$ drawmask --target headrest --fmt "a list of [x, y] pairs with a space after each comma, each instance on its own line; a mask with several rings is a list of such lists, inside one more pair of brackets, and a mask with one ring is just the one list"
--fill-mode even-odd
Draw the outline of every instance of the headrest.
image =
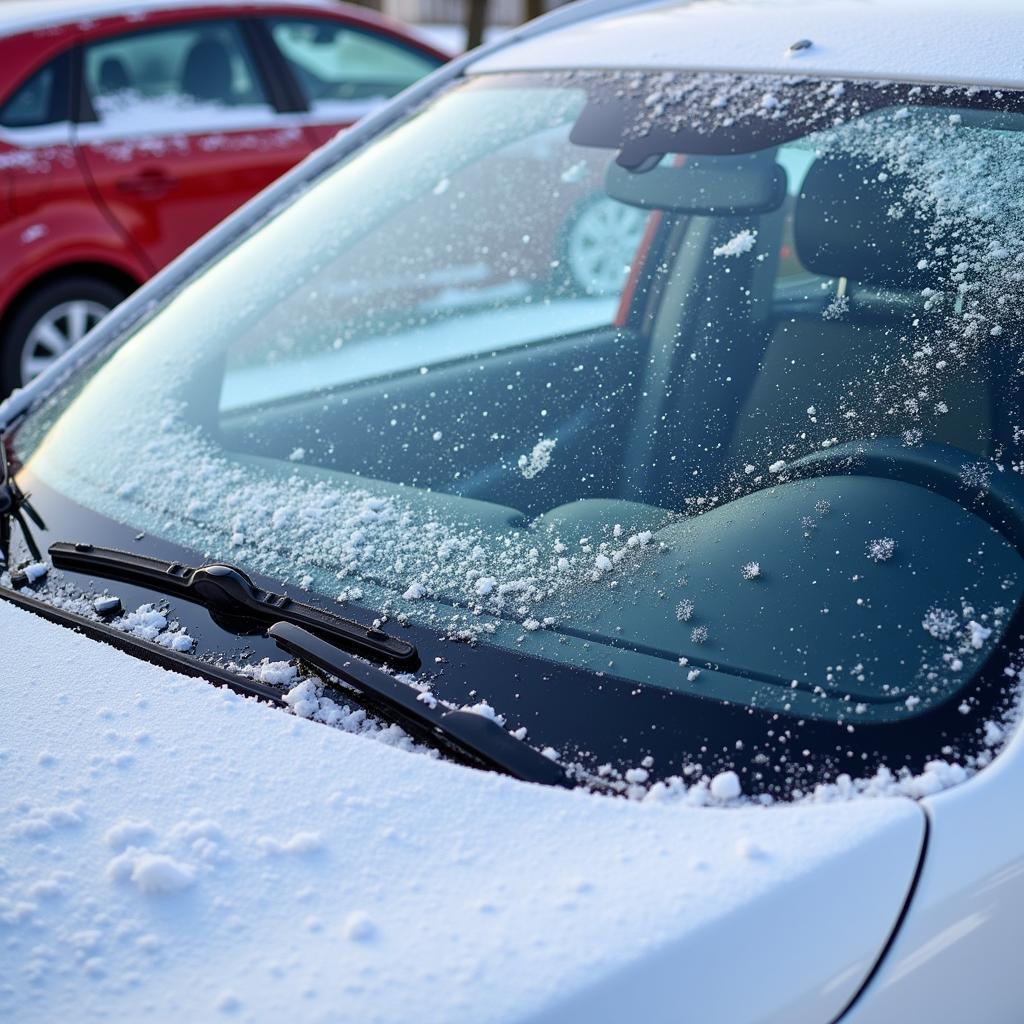
[[933, 218], [907, 198], [910, 182], [906, 176], [887, 172], [881, 164], [864, 159], [829, 155], [815, 161], [809, 169], [797, 200], [794, 229], [796, 252], [803, 265], [814, 273], [831, 277], [842, 276], [871, 287], [911, 292], [942, 285], [948, 268], [948, 256], [936, 256], [935, 248], [945, 243], [933, 239]]
[[98, 79], [100, 91], [104, 93], [118, 92], [130, 88], [131, 82], [126, 66], [121, 59], [114, 57], [107, 57], [100, 64]]
[[215, 39], [202, 39], [192, 46], [186, 59], [181, 85], [183, 91], [201, 101], [216, 101], [227, 102], [231, 99], [232, 73], [229, 53], [224, 44]]

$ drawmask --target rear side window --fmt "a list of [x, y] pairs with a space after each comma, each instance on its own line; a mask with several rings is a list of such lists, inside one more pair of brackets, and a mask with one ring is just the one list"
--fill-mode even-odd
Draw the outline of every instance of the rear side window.
[[64, 53], [39, 69], [22, 85], [0, 109], [0, 125], [10, 128], [36, 127], [64, 122], [70, 120], [69, 53]]
[[167, 127], [170, 122], [187, 131], [198, 108], [243, 112], [272, 111], [236, 24], [229, 21], [199, 21], [100, 41], [85, 48], [83, 66], [85, 88], [99, 122], [116, 127]]
[[347, 105], [387, 99], [401, 91], [438, 66], [437, 59], [391, 39], [326, 19], [304, 18], [268, 19], [268, 26], [274, 41], [292, 70], [311, 110], [330, 114], [335, 111], [345, 114]]

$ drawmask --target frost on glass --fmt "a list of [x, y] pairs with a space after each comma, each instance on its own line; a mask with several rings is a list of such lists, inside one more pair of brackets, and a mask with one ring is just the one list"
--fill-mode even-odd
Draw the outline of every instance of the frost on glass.
[[[333, 601], [371, 606], [381, 622], [415, 623], [464, 641], [492, 645], [717, 702], [770, 711], [783, 722], [749, 755], [769, 790], [781, 763], [796, 789], [822, 776], [814, 755], [781, 754], [808, 720], [831, 726], [826, 777], [870, 777], [858, 789], [929, 788], [986, 762], [1020, 667], [1008, 651], [989, 705], [968, 690], [1003, 649], [1024, 585], [1020, 561], [1024, 424], [1019, 419], [1024, 123], [1012, 96], [961, 89], [743, 76], [584, 73], [476, 81], [446, 94], [332, 172], [196, 280], [107, 359], [23, 427], [17, 444], [33, 473], [83, 503], [146, 531], [295, 583]], [[971, 753], [937, 740], [916, 764], [958, 762], [914, 783], [872, 774], [880, 761], [858, 731], [945, 710], [965, 723]], [[732, 763], [743, 745], [694, 742], [692, 783]], [[744, 192], [697, 202], [685, 175], [718, 169]], [[653, 172], [679, 186], [673, 206], [653, 185]], [[111, 408], [130, 429], [109, 430]], [[602, 776], [630, 788], [612, 767]]]

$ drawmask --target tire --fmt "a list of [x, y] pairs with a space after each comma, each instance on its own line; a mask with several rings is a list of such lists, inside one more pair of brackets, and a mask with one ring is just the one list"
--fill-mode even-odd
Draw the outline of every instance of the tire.
[[24, 386], [77, 341], [125, 297], [125, 291], [107, 282], [92, 277], [77, 276], [59, 279], [42, 286], [22, 303], [10, 320], [3, 336], [0, 351], [0, 398], [14, 388]]
[[630, 264], [642, 239], [649, 212], [617, 202], [603, 194], [585, 201], [575, 210], [565, 230], [563, 262], [572, 288], [580, 294], [592, 296], [614, 295], [620, 292], [628, 276]]

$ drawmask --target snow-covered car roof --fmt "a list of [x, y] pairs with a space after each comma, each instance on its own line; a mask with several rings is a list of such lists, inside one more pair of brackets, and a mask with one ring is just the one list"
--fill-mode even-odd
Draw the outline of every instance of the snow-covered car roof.
[[474, 72], [550, 69], [681, 69], [753, 71], [1024, 87], [1024, 67], [1018, 43], [1024, 33], [1024, 5], [1003, 0], [966, 4], [944, 0], [723, 0], [700, 2], [675, 0], [671, 3], [633, 5], [576, 24], [563, 25], [486, 55], [471, 67]]

